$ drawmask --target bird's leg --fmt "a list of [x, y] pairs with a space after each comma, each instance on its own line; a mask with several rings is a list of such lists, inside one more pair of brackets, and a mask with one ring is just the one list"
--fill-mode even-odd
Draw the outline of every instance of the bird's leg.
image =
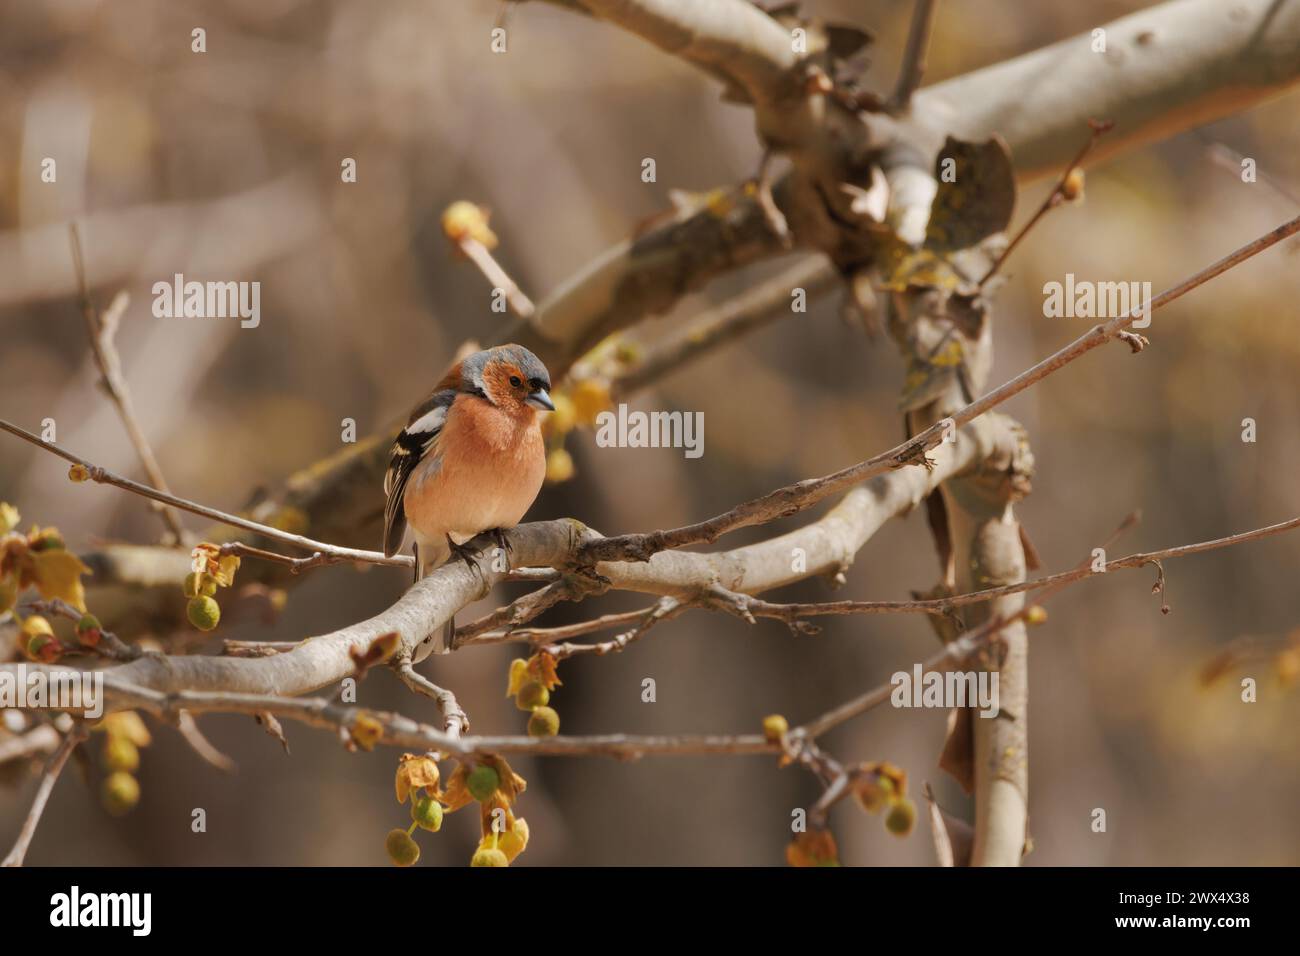
[[477, 553], [467, 545], [457, 544], [448, 533], [446, 539], [452, 556], [457, 557], [464, 561], [471, 569], [477, 569], [477, 564], [475, 558]]
[[513, 552], [513, 547], [509, 541], [504, 529], [499, 528], [491, 529], [489, 533], [493, 536], [498, 546], [507, 554]]

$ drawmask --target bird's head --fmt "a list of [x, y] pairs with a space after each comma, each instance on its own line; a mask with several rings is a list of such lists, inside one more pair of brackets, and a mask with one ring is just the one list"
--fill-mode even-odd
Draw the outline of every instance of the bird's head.
[[481, 395], [494, 405], [507, 412], [521, 412], [527, 409], [538, 410], [555, 410], [549, 394], [551, 386], [550, 377], [545, 365], [529, 350], [519, 345], [511, 344], [496, 347], [476, 353], [464, 359], [461, 365], [462, 388]]

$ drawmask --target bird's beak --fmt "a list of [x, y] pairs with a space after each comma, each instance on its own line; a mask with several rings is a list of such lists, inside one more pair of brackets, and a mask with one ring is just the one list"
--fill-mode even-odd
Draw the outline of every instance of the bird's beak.
[[543, 410], [551, 411], [555, 410], [555, 406], [546, 389], [539, 389], [534, 392], [526, 399], [526, 403]]

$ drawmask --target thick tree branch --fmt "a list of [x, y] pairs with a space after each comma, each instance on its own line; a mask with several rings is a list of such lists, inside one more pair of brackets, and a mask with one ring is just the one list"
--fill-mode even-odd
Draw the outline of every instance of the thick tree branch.
[[1300, 80], [1300, 5], [1276, 0], [1173, 0], [1098, 27], [1105, 31], [1106, 52], [1094, 52], [1092, 31], [919, 91], [913, 99], [914, 131], [928, 140], [934, 152], [947, 134], [978, 141], [999, 132], [1009, 144], [1019, 179], [1028, 180], [1052, 174], [1064, 166], [1089, 118], [1114, 120], [1116, 128], [1087, 159], [1095, 165], [1119, 154], [1253, 107], [1294, 87]]

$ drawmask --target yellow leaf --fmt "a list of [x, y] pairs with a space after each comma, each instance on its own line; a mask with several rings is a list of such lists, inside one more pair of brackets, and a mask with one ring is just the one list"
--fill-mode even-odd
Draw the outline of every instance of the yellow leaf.
[[507, 813], [507, 824], [508, 828], [505, 833], [500, 835], [498, 847], [506, 856], [509, 862], [513, 862], [516, 857], [526, 849], [530, 834], [528, 825], [523, 818], [512, 819], [511, 815]]
[[214, 575], [219, 585], [225, 587], [233, 585], [235, 574], [240, 565], [240, 557], [233, 555], [227, 555], [220, 558], [217, 563], [217, 570]]
[[577, 382], [569, 392], [573, 403], [577, 421], [587, 425], [594, 425], [600, 413], [612, 409], [612, 402], [609, 384], [602, 379], [588, 378]]
[[412, 791], [425, 787], [435, 799], [440, 799], [440, 792], [438, 788], [440, 780], [440, 774], [436, 761], [428, 755], [403, 754], [396, 775], [396, 794], [399, 803], [404, 803]]
[[519, 794], [523, 793], [526, 788], [526, 781], [512, 770], [504, 758], [494, 753], [483, 757], [480, 762], [492, 766], [497, 772], [499, 779], [497, 794], [507, 807], [511, 806]]
[[442, 801], [446, 808], [446, 812], [453, 812], [475, 801], [468, 789], [467, 782], [469, 767], [465, 764], [459, 764], [450, 778]]
[[836, 842], [830, 831], [813, 829], [796, 835], [794, 839], [786, 848], [786, 859], [790, 866], [798, 867], [839, 866]]
[[509, 671], [507, 697], [514, 697], [529, 678], [529, 660], [520, 658], [512, 660]]
[[63, 599], [82, 612], [86, 611], [84, 588], [80, 580], [80, 575], [90, 573], [89, 569], [71, 552], [62, 549], [37, 552], [32, 555], [34, 584], [45, 599]]
[[17, 527], [20, 521], [20, 515], [16, 508], [7, 502], [0, 502], [0, 535], [5, 534]]

